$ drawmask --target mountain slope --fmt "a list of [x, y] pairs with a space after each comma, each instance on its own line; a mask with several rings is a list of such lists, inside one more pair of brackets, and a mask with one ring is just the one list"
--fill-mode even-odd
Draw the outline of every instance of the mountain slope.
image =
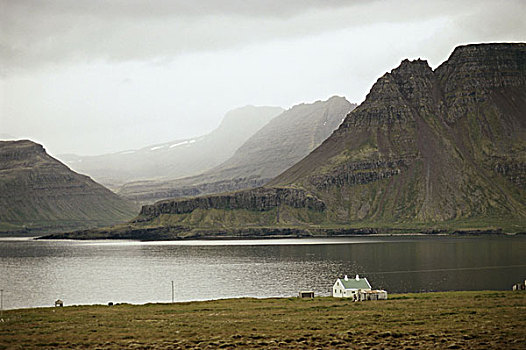
[[129, 224], [109, 229], [72, 235], [69, 237], [105, 237], [163, 239], [206, 236], [317, 235], [393, 232], [526, 232], [526, 43], [511, 44], [482, 44], [457, 47], [446, 62], [433, 71], [423, 60], [403, 61], [400, 66], [378, 79], [363, 103], [350, 113], [339, 128], [313, 152], [262, 188], [218, 195], [158, 202], [142, 208], [140, 215]]
[[128, 183], [119, 190], [119, 194], [127, 198], [140, 201], [153, 201], [167, 198], [230, 191], [240, 189], [260, 186], [288, 168], [308, 154], [319, 145], [340, 125], [344, 118], [356, 105], [349, 103], [345, 98], [335, 96], [326, 101], [320, 101], [310, 104], [302, 104], [295, 106], [276, 117], [251, 137], [236, 151], [232, 157], [218, 166], [197, 176], [162, 182], [158, 181]]
[[507, 218], [520, 223], [526, 216], [525, 186], [526, 152], [526, 44], [490, 44], [485, 45], [471, 45], [457, 48], [448, 60], [434, 71], [423, 61], [405, 61], [396, 69], [380, 78], [373, 87], [365, 102], [349, 115], [337, 132], [310, 155], [270, 183], [275, 186], [292, 185], [313, 191], [329, 206], [328, 221], [343, 223], [359, 221], [372, 222], [414, 222], [430, 223], [454, 220], [500, 220]]
[[131, 219], [136, 212], [136, 208], [107, 189], [91, 180], [89, 177], [72, 172], [69, 168], [47, 154], [42, 146], [27, 140], [21, 141], [0, 141], [0, 231], [15, 231], [23, 227], [33, 230], [62, 230], [113, 224]]
[[228, 112], [217, 129], [206, 135], [195, 138], [178, 140], [167, 143], [154, 145], [137, 150], [131, 150], [106, 155], [82, 157], [73, 155], [61, 155], [60, 157], [65, 163], [76, 171], [89, 175], [97, 181], [114, 189], [129, 181], [158, 178], [171, 179], [197, 174], [219, 164], [230, 157], [241, 144], [272, 119], [284, 110], [279, 107], [264, 107], [246, 106]]

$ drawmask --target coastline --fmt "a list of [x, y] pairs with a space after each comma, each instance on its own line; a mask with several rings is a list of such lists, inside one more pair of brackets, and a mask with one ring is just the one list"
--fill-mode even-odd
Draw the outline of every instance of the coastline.
[[192, 240], [241, 240], [262, 239], [311, 238], [366, 237], [412, 236], [511, 236], [524, 235], [526, 232], [506, 232], [500, 228], [496, 229], [430, 229], [426, 230], [416, 229], [388, 228], [289, 228], [278, 227], [274, 228], [268, 227], [248, 228], [212, 229], [194, 229], [179, 227], [165, 227], [141, 229], [122, 227], [115, 229], [97, 229], [51, 234], [40, 236], [34, 239], [45, 240], [63, 239], [82, 240], [93, 240], [116, 239], [147, 241]]
[[[244, 296], [232, 297], [208, 298], [189, 300], [181, 300], [172, 302], [164, 301], [155, 301], [140, 303], [136, 303], [124, 301], [120, 302], [112, 302], [112, 305], [101, 303], [85, 303], [66, 305], [59, 308], [53, 305], [48, 305], [3, 309], [4, 313], [8, 312], [38, 310], [60, 310], [70, 308], [92, 308], [114, 306], [143, 307], [155, 305], [160, 306], [194, 304], [220, 302], [229, 302], [236, 303], [236, 301], [250, 300], [257, 301], [289, 301], [298, 299], [305, 302], [321, 300], [326, 301], [330, 300], [334, 301], [349, 302], [355, 302], [350, 298], [343, 298], [333, 297], [327, 293], [323, 295], [316, 294], [314, 298], [300, 298], [296, 295], [282, 296]], [[432, 296], [437, 295], [443, 296], [452, 295], [460, 293], [477, 295], [491, 293], [516, 294], [525, 294], [526, 299], [526, 291], [498, 290], [486, 289], [488, 290], [445, 290], [393, 293], [388, 294], [388, 300], [400, 300], [412, 298], [417, 299], [427, 299]], [[358, 303], [385, 302], [384, 300], [369, 300]]]

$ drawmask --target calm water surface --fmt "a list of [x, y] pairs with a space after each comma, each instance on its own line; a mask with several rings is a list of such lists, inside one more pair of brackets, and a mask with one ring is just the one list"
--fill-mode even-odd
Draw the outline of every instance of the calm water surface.
[[60, 297], [66, 305], [117, 302], [142, 303], [171, 301], [171, 281], [175, 281], [175, 301], [181, 301], [250, 296], [254, 297], [295, 296], [299, 290], [314, 290], [317, 295], [329, 295], [330, 288], [338, 276], [359, 274], [367, 277], [374, 288], [382, 288], [392, 292], [463, 290], [508, 290], [512, 284], [526, 279], [526, 237], [417, 237], [416, 236], [351, 238], [160, 242], [111, 241], [41, 241], [7, 238], [0, 239], [0, 289], [4, 290], [4, 309], [52, 305]]

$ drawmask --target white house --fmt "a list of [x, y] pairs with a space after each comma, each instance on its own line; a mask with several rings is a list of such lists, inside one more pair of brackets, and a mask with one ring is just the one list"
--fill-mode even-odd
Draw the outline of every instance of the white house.
[[359, 296], [359, 292], [362, 290], [371, 290], [371, 286], [366, 278], [360, 278], [358, 274], [354, 279], [349, 279], [347, 275], [342, 279], [338, 278], [333, 287], [332, 293], [333, 297], [349, 297], [358, 300]]
[[333, 297], [349, 298], [353, 298], [354, 301], [379, 300], [387, 300], [387, 292], [384, 290], [372, 290], [371, 286], [366, 278], [360, 278], [358, 274], [354, 279], [349, 279], [346, 274], [343, 279], [338, 278], [333, 287], [332, 293]]

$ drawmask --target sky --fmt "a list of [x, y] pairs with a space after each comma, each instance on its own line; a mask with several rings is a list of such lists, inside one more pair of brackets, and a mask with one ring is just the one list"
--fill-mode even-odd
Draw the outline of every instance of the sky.
[[51, 154], [95, 155], [126, 150], [205, 134], [216, 128], [227, 111], [247, 105], [291, 107], [296, 104], [326, 99], [334, 95], [345, 96], [350, 102], [361, 103], [377, 78], [400, 64], [403, 59], [425, 58], [434, 69], [459, 45], [484, 42], [526, 42], [526, 0], [400, 1], [365, 0], [191, 0], [0, 0], [0, 138], [28, 138], [43, 144]]

